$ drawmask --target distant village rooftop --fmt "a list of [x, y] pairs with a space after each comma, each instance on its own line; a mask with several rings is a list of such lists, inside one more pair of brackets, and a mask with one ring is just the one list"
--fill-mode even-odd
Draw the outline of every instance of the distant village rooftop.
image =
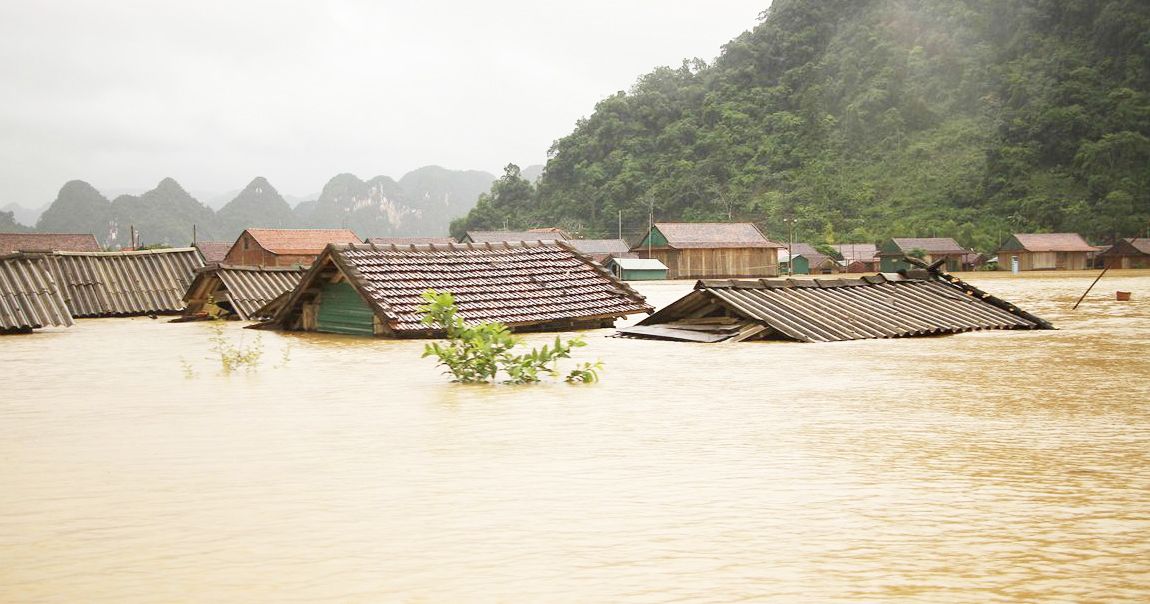
[[362, 240], [352, 231], [348, 229], [274, 229], [250, 228], [243, 231], [250, 235], [260, 247], [274, 254], [290, 255], [319, 254], [329, 243], [358, 243]]
[[0, 233], [0, 254], [16, 252], [41, 252], [64, 251], [87, 252], [100, 252], [101, 248], [95, 236], [91, 234], [67, 233]]
[[768, 240], [754, 223], [705, 223], [662, 222], [654, 224], [652, 232], [639, 244], [632, 249], [646, 248], [648, 244], [652, 247], [663, 247], [675, 249], [718, 248], [785, 248], [786, 246]]
[[1087, 243], [1083, 237], [1076, 233], [1045, 233], [1041, 234], [1013, 234], [1000, 249], [1006, 251], [1055, 252], [1087, 252], [1092, 253], [1096, 251], [1095, 247]]

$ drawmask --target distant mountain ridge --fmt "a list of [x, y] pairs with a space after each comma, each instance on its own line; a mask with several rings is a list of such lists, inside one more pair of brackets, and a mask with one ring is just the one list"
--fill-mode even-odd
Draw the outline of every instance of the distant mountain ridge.
[[9, 210], [0, 214], [0, 232], [36, 231], [94, 233], [101, 244], [111, 248], [130, 247], [133, 228], [138, 235], [137, 242], [142, 245], [186, 245], [192, 241], [193, 226], [198, 240], [232, 240], [248, 227], [283, 228], [350, 228], [363, 237], [394, 236], [437, 236], [446, 234], [451, 220], [466, 214], [495, 179], [487, 172], [450, 170], [432, 165], [409, 172], [399, 182], [382, 175], [364, 181], [352, 174], [340, 174], [329, 180], [318, 197], [292, 207], [266, 178], [257, 177], [217, 211], [199, 201], [172, 178], [164, 178], [155, 188], [137, 195], [123, 194], [110, 201], [90, 184], [80, 180], [69, 181], [61, 189], [55, 201], [43, 211], [33, 230], [18, 223]]

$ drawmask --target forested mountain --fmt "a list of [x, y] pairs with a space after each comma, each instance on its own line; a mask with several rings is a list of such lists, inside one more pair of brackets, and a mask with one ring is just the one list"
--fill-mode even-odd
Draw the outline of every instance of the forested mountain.
[[138, 234], [138, 241], [142, 244], [160, 244], [174, 246], [189, 245], [193, 238], [193, 224], [200, 239], [211, 240], [219, 237], [219, 229], [215, 213], [190, 195], [173, 178], [164, 178], [155, 188], [138, 196], [122, 195], [114, 199], [111, 204], [113, 228], [107, 242], [109, 246], [130, 246], [132, 226]]
[[93, 233], [101, 244], [106, 244], [112, 224], [111, 203], [98, 191], [88, 183], [78, 180], [71, 180], [62, 187], [55, 200], [41, 215], [36, 225], [36, 231], [48, 233]]
[[480, 171], [462, 171], [450, 170], [437, 166], [428, 166], [411, 171], [402, 177], [398, 183], [412, 207], [419, 212], [418, 232], [411, 235], [440, 236], [447, 233], [451, 220], [464, 215], [474, 207], [480, 195], [488, 190], [495, 178], [491, 173]]
[[271, 184], [264, 177], [257, 177], [233, 199], [221, 208], [216, 214], [218, 238], [224, 241], [231, 241], [236, 239], [244, 229], [251, 227], [276, 228], [295, 228], [298, 223], [291, 207]]
[[0, 211], [0, 233], [19, 233], [31, 231], [31, 228], [17, 222], [13, 211]]
[[990, 251], [1012, 231], [1078, 231], [1098, 242], [1143, 231], [1150, 219], [1150, 7], [1144, 0], [775, 0], [757, 26], [728, 43], [713, 64], [695, 60], [642, 75], [631, 90], [608, 97], [567, 136], [555, 142], [539, 185], [533, 187], [510, 168], [467, 218], [452, 224], [454, 235], [469, 229], [556, 225], [591, 236], [612, 236], [621, 211], [626, 235], [645, 230], [650, 209], [657, 220], [753, 220], [783, 239], [785, 217], [798, 220], [798, 238], [818, 242], [873, 241], [890, 236], [953, 236], [966, 245]]

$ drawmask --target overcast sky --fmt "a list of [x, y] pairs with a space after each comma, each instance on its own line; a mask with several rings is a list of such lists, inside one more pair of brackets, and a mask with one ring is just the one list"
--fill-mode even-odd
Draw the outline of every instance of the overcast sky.
[[678, 66], [684, 58], [715, 59], [723, 44], [754, 25], [768, 1], [665, 2], [656, 0], [553, 2], [530, 0], [410, 2], [344, 0], [299, 2], [247, 1], [70, 0], [0, 3], [0, 207], [13, 201], [30, 208], [50, 203], [66, 180], [84, 179], [103, 191], [148, 188], [170, 175], [192, 192], [219, 193], [241, 188], [255, 176], [266, 176], [282, 193], [300, 196], [316, 192], [337, 172], [398, 177], [427, 164], [500, 173], [504, 164], [543, 164], [551, 142], [567, 134], [603, 97], [631, 87], [637, 77], [661, 65]]

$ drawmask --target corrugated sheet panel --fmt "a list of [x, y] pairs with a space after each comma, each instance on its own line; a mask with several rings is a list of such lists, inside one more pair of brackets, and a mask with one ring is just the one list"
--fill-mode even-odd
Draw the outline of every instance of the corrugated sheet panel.
[[[898, 279], [878, 275], [861, 279], [768, 280], [752, 281], [700, 281], [692, 293], [641, 322], [639, 326], [667, 325], [680, 320], [727, 314], [770, 327], [766, 335], [805, 342], [820, 342], [942, 334], [987, 329], [1029, 329], [1050, 328], [1049, 324], [974, 288], [937, 279]], [[625, 328], [620, 335], [647, 336], [642, 329], [629, 333]]]
[[427, 332], [418, 308], [425, 303], [421, 296], [428, 289], [453, 293], [460, 317], [472, 324], [498, 321], [510, 326], [523, 326], [563, 321], [618, 317], [651, 310], [642, 296], [562, 242], [521, 242], [493, 244], [459, 244], [448, 246], [335, 246], [334, 252], [352, 279], [357, 279], [376, 305], [385, 311], [390, 328], [398, 332]]
[[62, 294], [51, 275], [45, 256], [17, 254], [0, 258], [0, 332], [27, 330], [47, 326], [70, 326], [74, 323], [66, 305]]
[[184, 307], [183, 296], [194, 278], [195, 269], [204, 266], [200, 254], [193, 248], [170, 249], [126, 252], [81, 253], [59, 253], [49, 256], [53, 275], [57, 282], [62, 284], [67, 305], [74, 317], [127, 316], [178, 312]]
[[220, 266], [216, 271], [227, 292], [227, 298], [242, 320], [251, 320], [267, 318], [257, 312], [269, 302], [296, 287], [306, 269], [298, 267], [248, 267]]

